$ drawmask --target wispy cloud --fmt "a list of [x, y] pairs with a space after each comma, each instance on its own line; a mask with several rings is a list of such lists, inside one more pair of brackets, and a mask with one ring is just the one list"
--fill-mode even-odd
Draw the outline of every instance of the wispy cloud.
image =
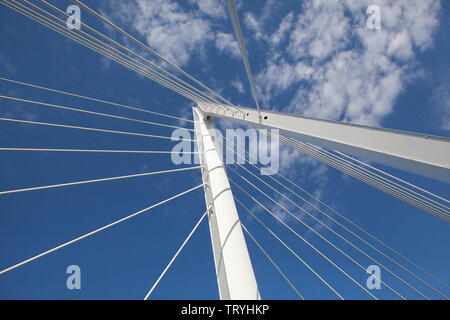
[[18, 72], [17, 73], [17, 68], [7, 61], [7, 60], [1, 53], [0, 56], [0, 64], [2, 71], [12, 75], [16, 75]]
[[276, 32], [270, 36], [270, 41], [272, 45], [273, 46], [277, 46], [285, 38], [292, 26], [293, 20], [293, 16], [294, 18], [293, 12], [291, 12], [285, 16], [282, 20]]
[[[295, 93], [286, 110], [310, 116], [373, 125], [379, 125], [383, 118], [392, 112], [397, 97], [417, 74], [418, 65], [416, 57], [417, 53], [431, 47], [433, 42], [433, 33], [438, 24], [439, 1], [360, 1], [348, 0], [339, 2], [321, 1], [305, 1], [302, 12], [295, 17], [293, 22], [286, 15], [284, 23], [273, 36], [266, 36], [263, 31], [263, 26], [249, 13], [246, 17], [247, 25], [255, 31], [254, 37], [259, 40], [266, 39], [269, 47], [277, 43], [277, 35], [291, 28], [289, 24], [293, 25], [288, 42], [284, 48], [288, 55], [273, 54], [268, 57], [264, 67], [256, 76], [256, 81], [261, 97], [266, 104], [289, 89], [294, 88]], [[365, 25], [366, 17], [365, 9], [372, 4], [378, 4], [381, 9], [382, 30], [369, 30]]]
[[249, 12], [248, 11], [245, 15], [244, 20], [247, 27], [254, 32], [253, 36], [254, 36], [256, 40], [261, 40], [266, 39], [266, 37], [261, 20], [257, 19], [255, 15]]
[[214, 34], [212, 31], [209, 20], [204, 18], [198, 10], [192, 11], [185, 10], [178, 4], [169, 0], [157, 0], [151, 1], [138, 0], [134, 1], [113, 1], [108, 5], [110, 6], [108, 12], [111, 17], [120, 21], [122, 25], [129, 25], [142, 36], [144, 36], [148, 44], [159, 53], [170, 61], [182, 66], [189, 63], [191, 55], [196, 52], [200, 52], [206, 42], [214, 40]]
[[448, 67], [443, 69], [443, 74], [439, 76], [438, 83], [434, 88], [431, 97], [431, 102], [433, 106], [433, 115], [434, 117], [433, 122], [441, 129], [446, 130], [450, 130], [450, 77], [449, 73], [450, 71], [450, 67]]
[[237, 42], [232, 34], [222, 32], [218, 32], [216, 36], [215, 45], [220, 51], [231, 55], [232, 57], [240, 59], [241, 53], [240, 55], [240, 50]]
[[196, 4], [200, 10], [201, 11], [207, 15], [211, 16], [215, 18], [227, 18], [227, 15], [224, 6], [224, 1], [216, 0], [189, 0], [189, 3], [194, 4]]
[[[4, 104], [4, 108], [0, 111], [0, 115], [3, 117], [10, 118], [15, 118], [23, 120], [32, 121], [37, 119], [37, 115], [33, 112], [29, 110], [29, 106], [23, 103], [19, 102], [18, 102], [9, 101]], [[14, 91], [9, 91], [10, 95], [14, 97]], [[26, 124], [21, 124], [24, 125], [28, 125]]]
[[235, 79], [231, 81], [231, 85], [241, 94], [245, 93], [244, 85], [242, 81], [236, 78], [237, 79]]
[[233, 58], [240, 58], [239, 47], [232, 34], [224, 32], [229, 25], [228, 16], [223, 1], [215, 0], [190, 0], [182, 4], [172, 0], [155, 0], [151, 1], [141, 0], [126, 1], [112, 0], [102, 7], [101, 12], [126, 29], [137, 33], [154, 50], [170, 61], [182, 67], [190, 64], [192, 56], [199, 56], [207, 66], [207, 59], [206, 48], [212, 44], [219, 51], [228, 55]]

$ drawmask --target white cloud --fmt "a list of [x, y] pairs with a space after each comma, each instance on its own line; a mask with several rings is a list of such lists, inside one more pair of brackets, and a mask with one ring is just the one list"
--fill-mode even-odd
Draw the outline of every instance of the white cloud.
[[[327, 178], [326, 174], [329, 168], [318, 161], [311, 157], [307, 156], [302, 153], [283, 144], [280, 144], [280, 173], [287, 175], [294, 173], [301, 182], [304, 182], [308, 180], [312, 180], [318, 183], [323, 185], [327, 183]], [[293, 172], [290, 170], [294, 167], [300, 169]]]
[[[15, 118], [23, 120], [32, 121], [36, 120], [37, 116], [34, 111], [30, 111], [30, 106], [26, 104], [19, 102], [12, 101], [8, 101], [0, 111], [0, 115], [1, 117], [10, 118]], [[9, 95], [14, 96], [14, 91], [9, 90], [8, 93]], [[25, 125], [27, 124], [22, 124]]]
[[450, 131], [450, 86], [446, 86], [448, 87], [441, 87], [436, 90], [435, 95], [436, 102], [438, 103], [437, 107], [440, 112], [438, 118], [439, 128], [445, 130]]
[[414, 55], [411, 41], [409, 33], [405, 30], [396, 35], [389, 45], [387, 49], [388, 55], [393, 56], [401, 60], [408, 60]]
[[266, 39], [262, 24], [252, 13], [246, 13], [244, 17], [244, 21], [247, 27], [248, 28], [254, 32], [254, 35], [255, 39], [259, 40]]
[[237, 41], [235, 40], [233, 35], [227, 33], [219, 32], [218, 32], [216, 36], [215, 45], [220, 51], [229, 54], [233, 57], [236, 58], [240, 58], [240, 50]]
[[217, 18], [226, 18], [226, 14], [223, 3], [225, 1], [215, 0], [189, 0], [190, 3], [193, 4], [195, 3], [202, 12], [210, 16]]
[[[315, 190], [314, 193], [316, 197], [320, 197], [328, 188], [328, 167], [314, 159], [303, 154], [291, 148], [284, 145], [280, 145], [280, 173], [295, 180], [300, 185], [306, 184], [313, 185]], [[318, 223], [307, 217], [303, 211], [278, 194], [273, 193], [273, 198], [285, 208], [301, 219], [306, 221], [316, 231], [320, 230]], [[268, 208], [279, 218], [284, 222], [294, 221], [294, 218], [290, 216], [287, 212], [277, 205], [268, 201]], [[278, 190], [287, 196], [308, 212], [312, 212], [311, 207], [305, 203], [301, 203], [290, 197], [286, 190], [280, 189]], [[284, 179], [279, 181], [288, 187], [292, 187]], [[313, 203], [315, 202], [308, 198]], [[296, 168], [296, 170], [291, 169]]]
[[439, 79], [440, 78], [434, 87], [431, 97], [431, 101], [433, 105], [433, 114], [434, 118], [433, 121], [433, 125], [437, 125], [441, 129], [450, 131], [450, 77], [449, 73], [450, 71], [450, 67], [442, 69], [442, 75], [438, 75]]
[[219, 30], [224, 26], [217, 23], [217, 19], [228, 18], [223, 2], [218, 0], [189, 0], [190, 7], [183, 6], [172, 0], [156, 0], [148, 1], [144, 0], [122, 1], [115, 0], [108, 3], [107, 9], [103, 8], [102, 13], [116, 21], [123, 27], [136, 31], [140, 36], [145, 38], [147, 44], [162, 56], [179, 66], [188, 65], [192, 56], [196, 54], [206, 58], [205, 48], [207, 44], [212, 43], [219, 51], [227, 54], [234, 58], [240, 58], [240, 51], [237, 43], [233, 35]]
[[292, 25], [293, 17], [293, 13], [291, 12], [285, 16], [281, 22], [276, 32], [270, 37], [270, 41], [273, 46], [277, 46], [285, 37], [287, 33], [290, 29]]
[[250, 12], [245, 13], [244, 18], [244, 22], [247, 28], [254, 32], [252, 35], [256, 40], [262, 40], [270, 42], [274, 46], [278, 45], [284, 37], [286, 32], [291, 28], [293, 15], [292, 13], [287, 14], [282, 20], [276, 32], [272, 35], [268, 35], [264, 29], [264, 24], [273, 16], [279, 5], [276, 1], [272, 0], [267, 0], [259, 17]]
[[[181, 107], [179, 113], [178, 111], [178, 116], [186, 119], [193, 120], [193, 110], [192, 108], [196, 106], [196, 103], [192, 102], [188, 102]], [[178, 124], [183, 127], [187, 126], [188, 124], [186, 121], [182, 120], [178, 120]], [[192, 135], [194, 136], [193, 132]]]
[[231, 81], [231, 85], [241, 94], [245, 93], [244, 85], [243, 85], [242, 81], [239, 80], [239, 79], [235, 79]]
[[303, 88], [299, 89], [289, 108], [300, 111], [303, 115], [335, 120], [341, 120], [364, 124], [377, 125], [382, 118], [391, 112], [396, 97], [403, 90], [404, 68], [398, 66], [382, 56], [374, 55], [367, 52], [363, 54], [352, 51], [343, 51], [333, 58], [321, 68], [315, 68], [316, 72], [313, 77], [313, 86], [307, 93]]
[[18, 73], [17, 70], [17, 68], [8, 62], [6, 58], [2, 55], [0, 53], [0, 64], [2, 68], [5, 72], [10, 74], [15, 75]]
[[[287, 109], [292, 112], [315, 117], [373, 125], [379, 125], [383, 118], [392, 112], [397, 97], [417, 74], [416, 52], [425, 50], [433, 44], [433, 32], [438, 26], [439, 1], [405, 0], [392, 1], [378, 0], [346, 0], [341, 2], [324, 0], [304, 1], [303, 11], [294, 18], [292, 31], [289, 36], [289, 42], [285, 49], [288, 55], [272, 54], [267, 60], [265, 66], [255, 77], [256, 83], [262, 99], [266, 104], [289, 89], [295, 88], [296, 92]], [[366, 8], [372, 4], [379, 5], [381, 10], [381, 30], [369, 30], [366, 26]], [[248, 25], [258, 31], [264, 27], [248, 14]], [[272, 46], [281, 27], [267, 42]], [[266, 36], [260, 31], [263, 40]], [[286, 18], [286, 30], [289, 20]]]
[[[383, 118], [392, 112], [397, 97], [415, 75], [417, 65], [416, 54], [432, 46], [433, 32], [438, 24], [439, 1], [405, 0], [392, 1], [384, 0], [351, 0], [335, 1], [325, 0], [306, 0], [300, 13], [290, 12], [285, 15], [272, 35], [265, 31], [265, 24], [274, 17], [270, 13], [278, 8], [273, 0], [267, 0], [259, 17], [251, 13], [244, 13], [244, 22], [257, 40], [265, 41], [269, 48], [265, 64], [255, 75], [255, 80], [262, 102], [267, 105], [277, 97], [288, 92], [293, 96], [286, 107], [289, 111], [315, 117], [374, 125], [379, 125]], [[113, 1], [113, 17], [131, 25], [138, 33], [145, 37], [149, 46], [180, 66], [188, 64], [193, 54], [202, 52], [207, 43], [213, 43], [218, 50], [235, 58], [240, 58], [239, 47], [232, 34], [213, 30], [211, 17], [217, 18], [226, 13], [222, 3], [210, 0], [190, 0], [192, 11], [170, 0], [157, 0], [151, 1], [137, 0], [133, 2]], [[366, 26], [366, 8], [373, 3], [381, 8], [381, 30], [369, 30]], [[242, 87], [234, 81], [233, 86], [240, 92]]]
[[[144, 36], [149, 46], [170, 61], [180, 66], [186, 65], [189, 61], [192, 54], [196, 52], [201, 52], [206, 42], [215, 40], [215, 38], [208, 19], [202, 18], [198, 11], [187, 11], [182, 8], [176, 3], [170, 0], [155, 0], [149, 1], [141, 0], [137, 0], [133, 2], [114, 1], [110, 3], [110, 13], [112, 17], [120, 20], [122, 24], [129, 24], [133, 28], [142, 36]], [[207, 6], [203, 5], [207, 2], [201, 2], [204, 10]]]
[[342, 2], [334, 1], [306, 1], [304, 7], [304, 13], [299, 15], [293, 31], [290, 36], [290, 42], [288, 48], [289, 54], [295, 59], [307, 56], [317, 59], [324, 59], [337, 50], [345, 47], [348, 42], [349, 18], [345, 16], [345, 8]]
[[100, 59], [101, 66], [103, 71], [107, 70], [111, 67], [112, 61], [111, 59], [104, 56], [101, 56]]
[[311, 67], [301, 62], [294, 65], [287, 62], [282, 58], [277, 57], [274, 59], [267, 60], [265, 69], [255, 76], [255, 81], [259, 90], [259, 95], [258, 95], [264, 104], [269, 104], [271, 98], [277, 96], [297, 82], [303, 80], [310, 79], [314, 71]]

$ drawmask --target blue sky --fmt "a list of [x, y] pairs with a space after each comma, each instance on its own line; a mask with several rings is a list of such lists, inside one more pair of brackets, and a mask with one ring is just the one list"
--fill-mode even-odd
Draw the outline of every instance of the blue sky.
[[[417, 132], [449, 137], [450, 109], [450, 49], [449, 36], [450, 7], [448, 1], [265, 1], [235, 1], [259, 95], [263, 108], [322, 118]], [[0, 277], [0, 299], [142, 299], [205, 209], [203, 193], [199, 190], [8, 273]], [[0, 265], [2, 269], [201, 183], [200, 172], [196, 171], [0, 196]], [[21, 16], [2, 6], [0, 10], [0, 76], [8, 78], [190, 118], [192, 102]], [[130, 33], [237, 105], [254, 106], [245, 72], [224, 3], [215, 0], [163, 1], [84, 1], [92, 8], [105, 14]], [[281, 154], [282, 171], [305, 188], [445, 282], [450, 283], [448, 268], [450, 260], [448, 225], [402, 202], [284, 147]], [[2, 152], [0, 159], [0, 189], [5, 190], [175, 168], [168, 155], [75, 154]], [[172, 144], [154, 139], [5, 123], [0, 123], [0, 146], [5, 147], [170, 150]], [[218, 294], [208, 227], [204, 222], [151, 296], [155, 299], [218, 299]], [[170, 135], [172, 130], [1, 100], [0, 116], [6, 117], [146, 133]], [[273, 257], [306, 299], [334, 299], [333, 294], [238, 207], [243, 222]], [[367, 295], [269, 217], [235, 188], [233, 193], [251, 208], [346, 298], [367, 299]], [[0, 82], [0, 94], [178, 125], [174, 121], [56, 94]], [[262, 296], [266, 299], [295, 299], [293, 292], [251, 241], [246, 239]], [[292, 226], [364, 285], [367, 275], [297, 223], [289, 221]], [[447, 198], [450, 194], [448, 185], [400, 171], [378, 166]], [[79, 265], [82, 273], [82, 290], [67, 290], [65, 269], [72, 264]], [[381, 31], [367, 30], [365, 10], [372, 3], [381, 7]], [[440, 297], [367, 248], [369, 253], [432, 298]], [[409, 298], [420, 297], [385, 272], [381, 278]], [[119, 40], [124, 40], [82, 10], [82, 21]], [[326, 236], [367, 266], [373, 263], [322, 230]], [[396, 298], [387, 288], [374, 292], [379, 298]], [[71, 1], [51, 1], [64, 11]], [[222, 128], [231, 124], [223, 121], [217, 124]], [[230, 172], [230, 177], [236, 181], [240, 179]]]

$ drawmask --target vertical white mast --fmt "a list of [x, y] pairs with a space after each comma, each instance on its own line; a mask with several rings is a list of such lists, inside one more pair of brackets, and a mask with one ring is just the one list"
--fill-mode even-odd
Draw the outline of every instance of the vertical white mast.
[[261, 299], [240, 222], [221, 154], [218, 149], [211, 117], [207, 117], [197, 108], [193, 108], [199, 155], [201, 164], [205, 166], [202, 170], [203, 181], [208, 183], [205, 187], [205, 196], [207, 207], [211, 207], [208, 217], [220, 297], [223, 300], [252, 300]]

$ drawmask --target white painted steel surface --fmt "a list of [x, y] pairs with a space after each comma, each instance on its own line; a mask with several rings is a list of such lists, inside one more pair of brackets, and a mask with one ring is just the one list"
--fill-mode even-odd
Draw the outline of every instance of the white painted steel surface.
[[201, 164], [206, 166], [202, 170], [203, 181], [209, 183], [205, 188], [205, 195], [207, 206], [212, 208], [208, 216], [220, 298], [224, 300], [251, 300], [260, 299], [259, 292], [241, 225], [228, 179], [221, 155], [213, 139], [214, 134], [213, 125], [199, 109], [193, 108], [198, 147]]
[[261, 119], [256, 109], [240, 107], [243, 113], [234, 112], [227, 112], [220, 110], [213, 104], [199, 103], [199, 107], [206, 114], [215, 117], [227, 118], [252, 127], [280, 129], [280, 135], [295, 138], [331, 150], [337, 150], [341, 152], [424, 176], [450, 183], [450, 139], [446, 138], [365, 126], [355, 125], [346, 123], [322, 120], [274, 112], [261, 110]]

